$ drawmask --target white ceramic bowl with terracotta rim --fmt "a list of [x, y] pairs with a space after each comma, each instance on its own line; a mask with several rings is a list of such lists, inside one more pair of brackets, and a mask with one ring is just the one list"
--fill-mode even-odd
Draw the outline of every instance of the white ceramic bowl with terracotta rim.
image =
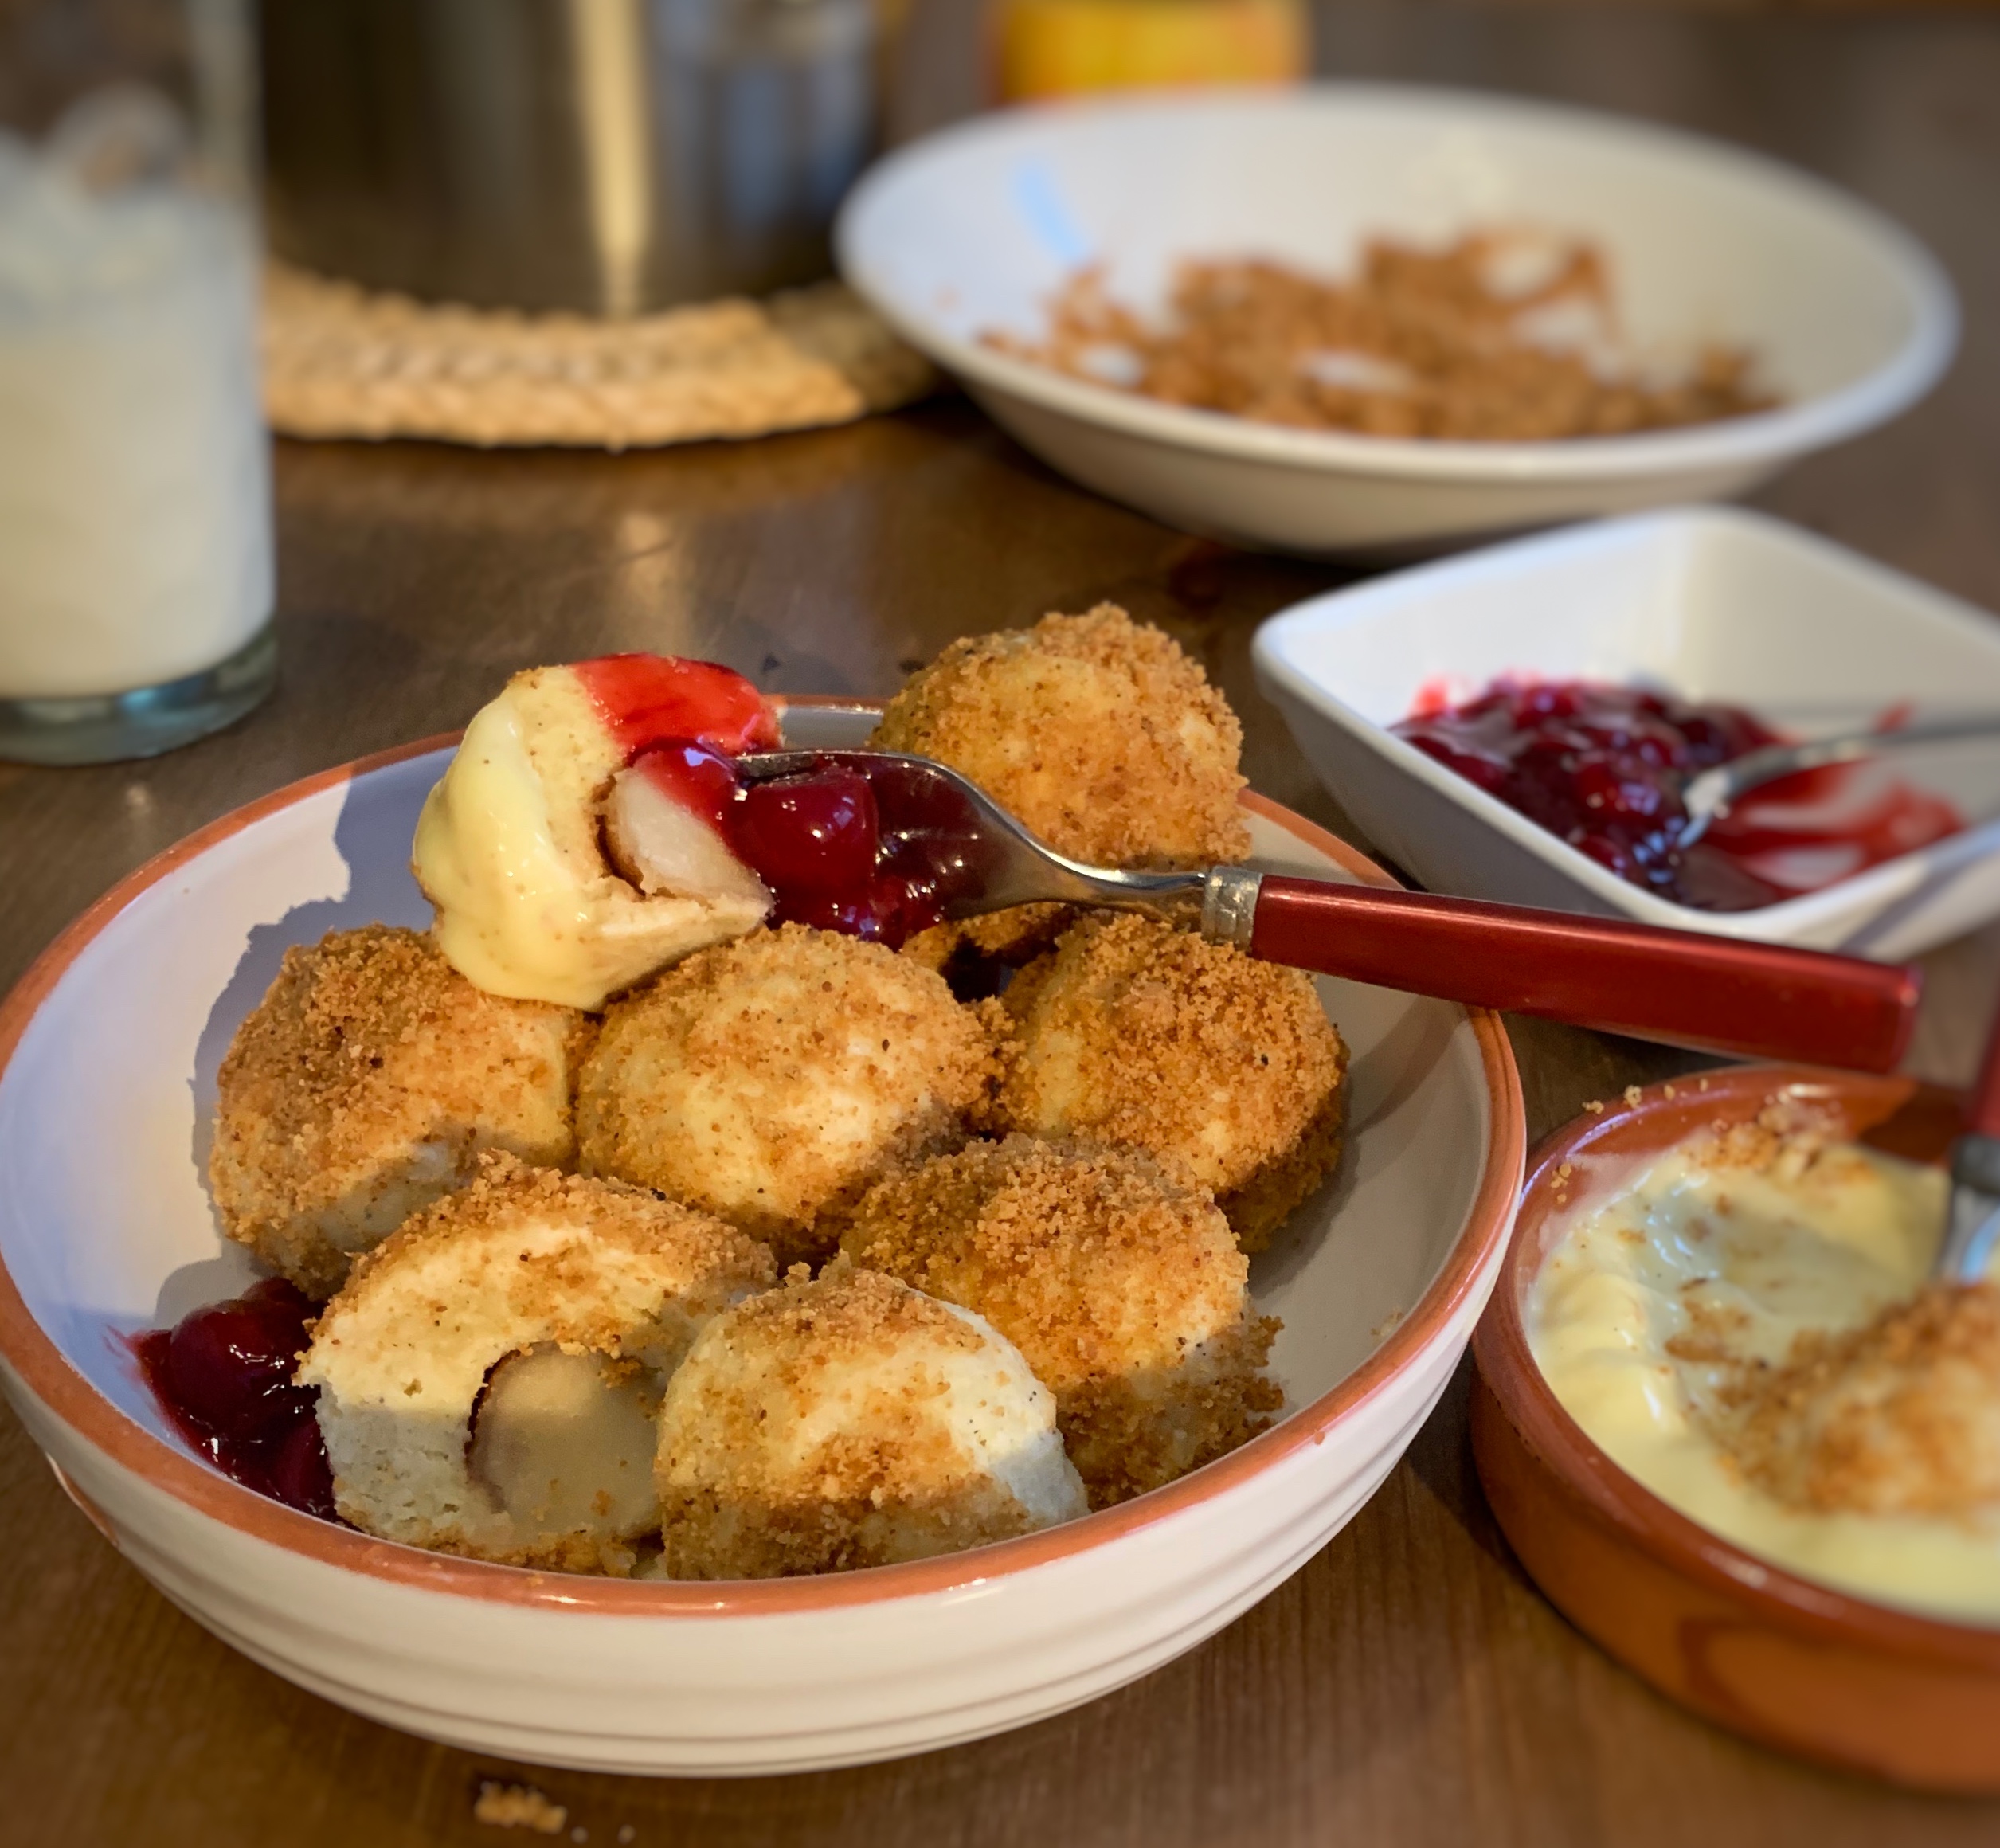
[[1956, 1098], [1906, 1079], [1877, 1079], [1787, 1067], [1748, 1065], [1653, 1088], [1599, 1116], [1579, 1118], [1536, 1149], [1501, 1282], [1474, 1337], [1479, 1373], [1471, 1423], [1479, 1473], [1500, 1524], [1529, 1574], [1571, 1621], [1664, 1694], [1734, 1732], [1802, 1756], [1920, 1787], [1963, 1793], [2000, 1794], [2000, 1631], [1921, 1616], [1850, 1596], [1763, 1561], [1698, 1525], [1638, 1484], [1586, 1435], [1558, 1401], [1532, 1358], [1521, 1310], [1540, 1266], [1562, 1228], [1642, 1162], [1713, 1122], [1748, 1120], [1775, 1091], [1792, 1088], [1823, 1100], [1845, 1115], [1850, 1135], [1911, 1159], [1940, 1161], [1960, 1124]]
[[[1326, 1001], [1354, 1049], [1351, 1149], [1340, 1173], [1257, 1263], [1254, 1292], [1286, 1325], [1273, 1361], [1295, 1411], [1270, 1433], [1164, 1490], [1047, 1533], [946, 1558], [842, 1575], [763, 1583], [633, 1583], [539, 1573], [428, 1554], [307, 1517], [231, 1483], [175, 1440], [140, 1384], [123, 1337], [240, 1289], [252, 1273], [245, 1255], [219, 1239], [201, 1180], [215, 1068], [238, 1020], [263, 993], [285, 946], [373, 919], [421, 925], [429, 914], [406, 870], [411, 825], [451, 742], [433, 740], [307, 779], [201, 830], [114, 888], [51, 946], [0, 1009], [0, 1380], [80, 1506], [134, 1565], [202, 1623], [276, 1672], [356, 1711], [435, 1739], [541, 1762], [635, 1772], [762, 1773], [864, 1761], [963, 1741], [1057, 1712], [1137, 1677], [1207, 1637], [1295, 1571], [1354, 1513], [1390, 1470], [1446, 1384], [1498, 1272], [1524, 1149], [1520, 1089], [1505, 1040], [1493, 1017], [1353, 985], [1325, 983]], [[1384, 884], [1387, 877], [1341, 843], [1272, 804], [1247, 797], [1258, 857], [1274, 865]], [[792, 708], [786, 729], [797, 742], [836, 743], [867, 716]]]

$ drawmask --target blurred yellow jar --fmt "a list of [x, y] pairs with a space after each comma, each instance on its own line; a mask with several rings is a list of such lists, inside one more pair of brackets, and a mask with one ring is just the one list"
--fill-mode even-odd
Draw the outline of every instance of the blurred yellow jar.
[[1285, 82], [1302, 79], [1309, 67], [1309, 28], [1304, 0], [997, 0], [994, 23], [997, 88], [1001, 100], [1012, 102], [1117, 88]]

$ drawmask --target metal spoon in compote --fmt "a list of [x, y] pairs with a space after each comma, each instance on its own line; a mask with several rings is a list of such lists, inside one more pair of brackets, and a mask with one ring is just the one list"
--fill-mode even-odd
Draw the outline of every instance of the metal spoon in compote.
[[1690, 778], [1679, 792], [1687, 820], [1673, 836], [1675, 848], [1685, 850], [1706, 832], [1713, 822], [1728, 814], [1733, 803], [1751, 790], [1795, 773], [1920, 746], [2000, 738], [2000, 716], [1989, 715], [1921, 720], [1891, 730], [1850, 733], [1760, 748], [1716, 765]]

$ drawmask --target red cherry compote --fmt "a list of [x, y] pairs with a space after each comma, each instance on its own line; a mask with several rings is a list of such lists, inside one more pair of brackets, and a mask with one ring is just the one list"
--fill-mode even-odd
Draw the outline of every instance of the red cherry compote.
[[898, 946], [911, 935], [942, 920], [949, 899], [979, 887], [979, 841], [973, 812], [944, 780], [890, 764], [859, 767], [829, 762], [803, 773], [746, 788], [726, 824], [732, 850], [762, 879], [777, 898], [774, 922], [795, 922]]
[[737, 859], [757, 873], [776, 899], [773, 922], [796, 922], [898, 946], [910, 935], [941, 920], [950, 897], [978, 889], [977, 837], [971, 811], [942, 779], [886, 765], [861, 769], [830, 761], [800, 774], [745, 785], [732, 759], [700, 744], [681, 741], [642, 753], [633, 765], [679, 804], [714, 828]]
[[777, 720], [768, 702], [746, 677], [719, 664], [644, 653], [626, 653], [575, 663], [573, 670], [630, 762], [644, 751], [658, 745], [689, 740], [730, 754], [776, 747], [781, 739]]
[[780, 732], [773, 710], [747, 679], [714, 664], [632, 653], [577, 663], [574, 669], [626, 758], [666, 794], [717, 831], [735, 857], [757, 873], [775, 897], [774, 922], [796, 922], [899, 946], [909, 936], [941, 920], [949, 899], [977, 889], [980, 876], [975, 819], [962, 799], [941, 779], [885, 765], [862, 770], [829, 761], [797, 776], [745, 786], [733, 762], [736, 755], [779, 746]]
[[1680, 793], [1693, 776], [1785, 738], [1756, 716], [1737, 707], [1688, 702], [1644, 690], [1580, 681], [1540, 682], [1503, 677], [1467, 701], [1427, 689], [1412, 715], [1392, 728], [1400, 737], [1624, 879], [1674, 902], [1716, 911], [1751, 910], [1818, 888], [1959, 830], [1964, 822], [1948, 802], [1862, 765], [1805, 772], [1761, 786], [1689, 847], [1681, 844], [1688, 819]]
[[306, 1325], [317, 1310], [312, 1301], [283, 1278], [261, 1281], [239, 1298], [196, 1309], [171, 1328], [139, 1334], [131, 1344], [143, 1376], [163, 1410], [188, 1443], [233, 1478], [256, 1491], [324, 1519], [337, 1519], [330, 1467], [315, 1415], [317, 1390], [291, 1383], [299, 1356], [310, 1343]]

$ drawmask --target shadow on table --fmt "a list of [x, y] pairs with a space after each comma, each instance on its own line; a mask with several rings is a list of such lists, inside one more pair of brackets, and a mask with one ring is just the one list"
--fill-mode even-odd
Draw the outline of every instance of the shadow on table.
[[[212, 1005], [200, 1036], [190, 1083], [194, 1104], [190, 1156], [205, 1188], [214, 1135], [217, 1074], [238, 1027], [270, 990], [289, 947], [315, 943], [326, 934], [376, 922], [424, 927], [429, 911], [409, 868], [409, 848], [419, 808], [434, 777], [431, 768], [418, 760], [393, 765], [345, 785], [332, 839], [348, 875], [343, 895], [297, 903], [274, 922], [253, 926], [230, 978]], [[243, 1286], [248, 1274], [241, 1251], [223, 1240], [216, 1256], [182, 1267], [166, 1278], [155, 1310], [155, 1325], [169, 1325], [190, 1308], [233, 1294]]]

